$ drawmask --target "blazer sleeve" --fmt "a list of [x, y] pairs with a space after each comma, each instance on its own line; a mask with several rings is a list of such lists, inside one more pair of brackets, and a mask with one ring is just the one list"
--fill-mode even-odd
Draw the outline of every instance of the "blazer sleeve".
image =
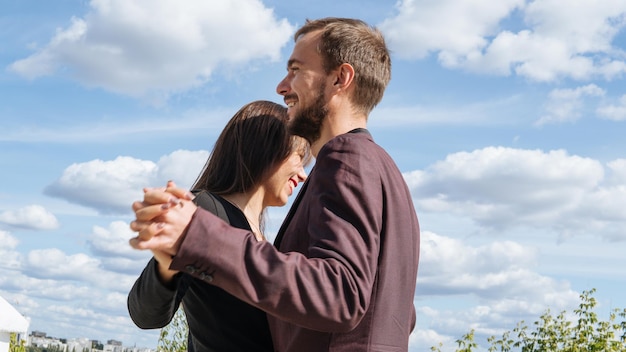
[[172, 319], [178, 308], [180, 302], [177, 298], [176, 282], [179, 280], [178, 273], [171, 288], [161, 282], [158, 277], [156, 260], [152, 258], [134, 284], [128, 295], [127, 304], [130, 317], [137, 326], [143, 329], [152, 329], [165, 327]]
[[369, 305], [376, 276], [382, 223], [382, 203], [380, 173], [363, 146], [342, 146], [337, 148], [325, 147], [316, 160], [314, 180], [308, 186], [304, 200], [311, 208], [295, 215], [292, 221], [301, 224], [294, 227], [288, 226], [283, 241], [306, 241], [301, 246], [306, 250], [283, 253], [267, 242], [257, 242], [248, 231], [233, 228], [199, 208], [187, 229], [182, 245], [171, 266], [174, 270], [184, 270], [213, 284], [278, 318], [303, 327], [320, 331], [343, 332], [351, 330], [360, 322]]

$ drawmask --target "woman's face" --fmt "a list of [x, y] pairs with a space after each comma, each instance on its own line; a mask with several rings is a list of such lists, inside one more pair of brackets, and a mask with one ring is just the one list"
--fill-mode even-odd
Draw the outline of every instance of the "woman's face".
[[277, 165], [273, 171], [264, 183], [263, 188], [265, 189], [264, 206], [281, 206], [285, 205], [299, 183], [304, 182], [307, 176], [304, 170], [303, 159], [303, 153], [300, 151], [293, 151], [287, 159]]

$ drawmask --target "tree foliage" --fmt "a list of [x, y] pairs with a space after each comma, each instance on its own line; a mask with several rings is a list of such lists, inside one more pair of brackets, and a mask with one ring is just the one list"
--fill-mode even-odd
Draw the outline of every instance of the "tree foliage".
[[188, 327], [185, 315], [183, 310], [180, 307], [175, 314], [171, 322], [165, 327], [161, 329], [159, 340], [157, 346], [157, 352], [182, 352], [187, 351], [188, 347], [187, 345], [188, 341]]
[[[589, 291], [585, 291], [580, 295], [581, 303], [573, 312], [576, 319], [572, 320], [567, 319], [567, 312], [564, 311], [553, 317], [549, 309], [534, 322], [532, 329], [522, 321], [511, 331], [507, 331], [499, 338], [492, 336], [487, 339], [489, 352], [506, 352], [510, 351], [533, 352], [626, 352], [626, 309], [612, 309], [607, 321], [600, 320], [594, 310], [597, 304], [596, 299], [592, 296], [597, 290], [593, 289]], [[456, 341], [458, 347], [454, 352], [473, 352], [479, 345], [474, 341], [474, 329]], [[442, 343], [437, 346], [430, 347], [432, 351], [441, 352]]]
[[10, 333], [9, 350], [9, 352], [25, 352], [26, 350], [24, 344], [25, 341], [22, 339], [18, 344], [17, 338], [17, 334], [15, 333]]

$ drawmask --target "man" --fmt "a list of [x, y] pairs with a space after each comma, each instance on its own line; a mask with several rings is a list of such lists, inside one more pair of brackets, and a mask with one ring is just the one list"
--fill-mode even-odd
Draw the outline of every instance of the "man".
[[369, 113], [381, 99], [390, 78], [390, 57], [381, 33], [360, 20], [328, 18], [308, 22], [295, 33], [295, 45], [287, 67], [288, 72], [277, 88], [288, 107], [291, 132], [309, 139], [316, 162], [278, 233], [274, 246], [258, 241], [248, 232], [230, 227], [216, 217], [186, 201], [186, 191], [169, 184], [165, 192], [161, 189], [147, 189], [143, 201], [132, 204], [138, 218], [130, 227], [140, 233], [130, 243], [136, 249], [161, 249], [174, 257], [170, 269], [186, 271], [267, 312], [275, 351], [407, 351], [409, 335], [416, 323], [413, 302], [419, 255], [419, 227], [409, 191], [398, 168], [386, 152], [375, 143], [366, 128]]

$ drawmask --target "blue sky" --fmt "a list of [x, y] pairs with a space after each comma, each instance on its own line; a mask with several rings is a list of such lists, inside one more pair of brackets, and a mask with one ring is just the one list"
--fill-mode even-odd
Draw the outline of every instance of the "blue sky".
[[[533, 321], [548, 308], [554, 311], [576, 308], [581, 291], [596, 288], [600, 315], [615, 307], [626, 307], [626, 256], [626, 70], [626, 3], [621, 0], [503, 0], [498, 2], [479, 0], [324, 1], [310, 2], [241, 0], [223, 1], [109, 0], [77, 1], [2, 0], [0, 8], [0, 222], [0, 294], [31, 320], [31, 329], [66, 338], [118, 339], [126, 345], [156, 347], [158, 331], [139, 331], [127, 317], [126, 295], [150, 254], [129, 249], [130, 204], [141, 197], [141, 187], [164, 184], [170, 178], [188, 187], [197, 175], [225, 122], [243, 104], [258, 98], [281, 102], [275, 91], [292, 48], [292, 32], [307, 19], [329, 16], [358, 17], [380, 28], [386, 36], [393, 56], [392, 80], [383, 100], [370, 117], [369, 127], [375, 138], [395, 159], [411, 190], [422, 229], [422, 253], [415, 300], [419, 320], [411, 339], [411, 351], [425, 351], [442, 341], [446, 350], [454, 349], [454, 340], [473, 328], [480, 339], [513, 328], [519, 320]], [[269, 238], [274, 235], [287, 208], [275, 208], [269, 214]]]

